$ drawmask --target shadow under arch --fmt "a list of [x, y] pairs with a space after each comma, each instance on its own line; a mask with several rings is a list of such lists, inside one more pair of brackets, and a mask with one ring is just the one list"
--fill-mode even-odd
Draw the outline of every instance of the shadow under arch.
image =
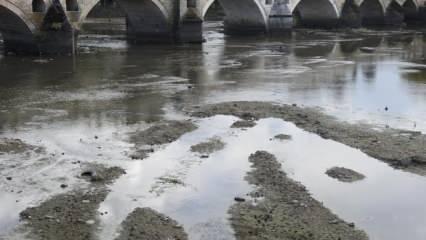
[[[127, 32], [129, 39], [139, 42], [170, 42], [174, 40], [173, 24], [166, 9], [160, 1], [156, 0], [141, 0], [137, 1], [131, 0], [116, 0], [117, 3], [124, 12], [126, 16]], [[91, 0], [81, 12], [78, 27], [80, 28], [84, 21], [90, 13], [101, 0]]]
[[360, 27], [362, 24], [360, 12], [360, 7], [356, 4], [354, 0], [346, 0], [343, 5], [341, 13], [341, 17], [340, 20], [342, 25], [346, 27]]
[[7, 54], [8, 52], [21, 53], [38, 53], [38, 48], [34, 36], [36, 32], [36, 28], [34, 24], [27, 18], [23, 11], [13, 4], [8, 1], [4, 0], [0, 0], [0, 33], [2, 34], [4, 42], [4, 50]]
[[402, 5], [404, 13], [404, 21], [408, 24], [414, 23], [419, 21], [419, 8], [416, 1], [412, 0], [406, 0], [404, 4]]
[[334, 27], [338, 25], [339, 14], [337, 8], [335, 4], [329, 0], [300, 0], [297, 4], [293, 10], [293, 14], [295, 21], [295, 26], [314, 27], [326, 27], [324, 28]]
[[403, 24], [404, 22], [404, 10], [403, 8], [397, 1], [393, 0], [388, 6], [386, 9], [385, 17], [385, 21], [386, 25], [395, 26], [399, 26]]
[[222, 7], [225, 14], [224, 24], [226, 33], [231, 34], [247, 34], [259, 32], [263, 33], [267, 32], [267, 15], [264, 8], [259, 2], [255, 0], [207, 0], [201, 8], [202, 19], [204, 19], [206, 14], [215, 1], [218, 1]]
[[360, 12], [361, 22], [363, 26], [380, 26], [384, 24], [385, 14], [384, 8], [382, 3], [378, 0], [365, 0], [361, 3], [360, 8]]

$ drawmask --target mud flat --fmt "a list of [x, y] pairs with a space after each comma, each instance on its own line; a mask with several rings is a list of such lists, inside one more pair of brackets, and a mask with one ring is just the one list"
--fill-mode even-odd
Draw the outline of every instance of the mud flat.
[[331, 116], [325, 114], [316, 109], [300, 107], [296, 105], [278, 105], [266, 102], [228, 102], [223, 103], [208, 105], [195, 109], [190, 109], [192, 116], [199, 117], [208, 117], [220, 114], [225, 115], [234, 115], [246, 120], [266, 118], [279, 118], [293, 123], [303, 130], [317, 134], [326, 139], [331, 139], [362, 151], [372, 157], [388, 163], [392, 167], [404, 170], [421, 175], [426, 175], [426, 136], [420, 132], [409, 131], [389, 128], [378, 130], [376, 126], [364, 124], [353, 124], [341, 121]]
[[0, 155], [3, 154], [19, 154], [24, 153], [30, 151], [38, 152], [39, 153], [45, 150], [41, 147], [36, 146], [28, 144], [19, 139], [1, 138], [0, 139]]
[[313, 240], [322, 239], [363, 240], [368, 239], [367, 235], [362, 231], [356, 230], [354, 224], [346, 222], [340, 219], [326, 208], [319, 202], [312, 198], [305, 188], [300, 184], [288, 178], [284, 172], [280, 170], [281, 166], [273, 155], [264, 151], [258, 151], [249, 157], [253, 170], [248, 173], [246, 180], [258, 188], [249, 194], [253, 200], [247, 201], [239, 201], [231, 207], [230, 211], [231, 217], [231, 223], [235, 231], [236, 239], [246, 240], [265, 239], [263, 240], [282, 239], [300, 239]]
[[57, 195], [43, 202], [38, 206], [28, 208], [20, 213], [20, 219], [24, 224], [17, 230], [26, 233], [29, 239], [55, 240], [60, 239], [67, 240], [94, 239], [98, 225], [98, 216], [109, 213], [99, 213], [98, 210], [100, 204], [106, 197], [108, 193], [107, 184], [111, 183], [120, 176], [125, 173], [124, 170], [117, 167], [107, 168], [100, 165], [90, 165], [87, 170], [82, 171], [82, 177], [86, 179], [90, 184], [88, 188], [75, 190], [62, 194]]
[[179, 138], [186, 133], [193, 131], [198, 127], [190, 121], [162, 121], [152, 126], [145, 130], [137, 132], [131, 133], [129, 141], [135, 144], [135, 148], [134, 152], [130, 156], [130, 158], [136, 160], [142, 160], [148, 157], [154, 150], [151, 146], [157, 145], [161, 145], [173, 142]]
[[225, 147], [225, 143], [224, 143], [218, 138], [212, 138], [205, 142], [202, 142], [198, 144], [191, 146], [191, 151], [194, 152], [202, 154], [210, 154], [217, 151], [221, 150]]
[[334, 178], [342, 182], [347, 182], [349, 183], [363, 180], [365, 177], [364, 175], [353, 170], [341, 167], [334, 167], [332, 168], [327, 170], [326, 173], [326, 174], [332, 178]]
[[192, 131], [197, 128], [195, 124], [189, 121], [165, 121], [157, 124], [143, 131], [132, 134], [130, 141], [133, 142], [137, 145], [159, 145], [169, 143], [175, 141], [184, 134]]
[[130, 214], [122, 224], [122, 228], [121, 232], [119, 236], [116, 240], [150, 240], [159, 239], [187, 240], [188, 237], [184, 230], [182, 226], [180, 225], [174, 220], [168, 217], [149, 208], [137, 208]]

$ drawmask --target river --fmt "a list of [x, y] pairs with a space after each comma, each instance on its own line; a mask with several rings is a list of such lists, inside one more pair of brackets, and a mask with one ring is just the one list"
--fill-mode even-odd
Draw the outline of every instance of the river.
[[[373, 124], [380, 128], [399, 128], [426, 133], [426, 32], [421, 29], [397, 30], [296, 30], [292, 35], [271, 37], [259, 36], [228, 37], [223, 34], [221, 22], [207, 22], [204, 27], [205, 42], [201, 45], [155, 45], [135, 46], [127, 43], [124, 36], [83, 34], [79, 37], [78, 56], [25, 57], [0, 55], [0, 137], [21, 139], [30, 144], [44, 146], [47, 154], [20, 156], [0, 153], [0, 176], [13, 176], [14, 182], [0, 179], [0, 237], [11, 232], [18, 224], [19, 212], [52, 196], [65, 191], [58, 187], [58, 182], [65, 182], [71, 187], [78, 187], [79, 182], [73, 178], [75, 171], [69, 161], [96, 162], [123, 167], [129, 173], [111, 186], [111, 192], [100, 208], [111, 213], [102, 219], [99, 233], [100, 239], [112, 239], [120, 223], [134, 207], [148, 206], [171, 216], [183, 224], [191, 239], [233, 239], [232, 229], [227, 222], [227, 210], [233, 202], [233, 197], [249, 192], [252, 187], [243, 180], [250, 167], [247, 158], [251, 150], [266, 149], [278, 156], [289, 176], [304, 184], [314, 197], [345, 220], [353, 222], [373, 239], [397, 240], [401, 239], [422, 240], [426, 238], [426, 208], [423, 204], [426, 198], [426, 178], [397, 170], [350, 147], [304, 132], [290, 123], [275, 119], [260, 120], [255, 128], [247, 131], [232, 131], [225, 127], [235, 121], [235, 117], [219, 116], [196, 121], [199, 128], [160, 150], [144, 161], [133, 161], [127, 156], [134, 144], [128, 139], [127, 134], [162, 119], [186, 119], [183, 108], [193, 106], [231, 101], [265, 101], [318, 108], [342, 121]], [[346, 185], [333, 181], [322, 173], [337, 163], [366, 173], [367, 181]], [[209, 138], [220, 136], [228, 147], [203, 162], [187, 150], [192, 145]], [[287, 147], [270, 143], [269, 138], [283, 131], [291, 133], [295, 140]], [[169, 186], [157, 182], [160, 176], [173, 176], [184, 182], [184, 186]], [[309, 151], [305, 151], [307, 142], [311, 144]], [[322, 156], [323, 161], [317, 162], [317, 156]]]

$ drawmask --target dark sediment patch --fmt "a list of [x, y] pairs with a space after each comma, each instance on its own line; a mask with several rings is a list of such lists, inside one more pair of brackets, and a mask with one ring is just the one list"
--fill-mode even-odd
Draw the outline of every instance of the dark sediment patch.
[[192, 152], [196, 152], [202, 154], [210, 154], [214, 152], [222, 150], [225, 146], [225, 142], [224, 144], [219, 138], [212, 138], [205, 142], [202, 142], [198, 144], [191, 146], [191, 150]]
[[96, 233], [98, 225], [98, 209], [100, 204], [106, 197], [108, 193], [107, 184], [111, 183], [117, 178], [125, 173], [123, 169], [116, 167], [106, 168], [96, 164], [96, 168], [91, 167], [96, 170], [96, 174], [88, 174], [93, 170], [85, 170], [83, 173], [84, 177], [95, 176], [96, 180], [88, 179], [91, 183], [88, 189], [80, 189], [57, 195], [43, 202], [38, 206], [28, 208], [20, 213], [20, 220], [24, 222], [20, 229], [28, 234], [29, 239], [52, 240], [79, 240], [96, 239]]
[[149, 157], [150, 154], [154, 152], [154, 149], [150, 148], [148, 149], [138, 149], [133, 152], [130, 156], [131, 159], [134, 160], [143, 160]]
[[229, 211], [231, 215], [231, 223], [235, 231], [237, 240], [253, 240], [262, 239], [266, 240], [285, 239], [315, 240], [330, 239], [353, 240], [363, 240], [368, 239], [367, 235], [362, 231], [355, 229], [353, 223], [348, 223], [340, 219], [326, 208], [322, 204], [311, 197], [304, 186], [288, 178], [286, 174], [280, 170], [281, 166], [273, 155], [264, 151], [259, 151], [249, 157], [253, 170], [249, 172], [246, 178], [249, 183], [257, 186], [257, 189], [249, 194], [254, 199], [259, 198], [255, 204], [252, 200], [239, 202], [233, 205]]
[[342, 182], [354, 182], [359, 181], [364, 179], [365, 177], [364, 175], [353, 170], [341, 167], [334, 167], [332, 168], [327, 170], [326, 173], [326, 174], [332, 178], [334, 178]]
[[231, 128], [251, 128], [255, 126], [257, 124], [253, 121], [247, 120], [241, 120], [243, 121], [238, 121], [234, 122], [231, 126]]
[[130, 214], [122, 224], [122, 229], [119, 236], [116, 240], [183, 240], [189, 239], [183, 228], [174, 220], [168, 217], [149, 208], [137, 208]]
[[375, 125], [359, 124], [352, 124], [340, 121], [313, 108], [303, 108], [296, 105], [277, 105], [265, 102], [230, 102], [218, 104], [208, 105], [194, 110], [191, 114], [196, 117], [210, 117], [216, 115], [233, 115], [239, 117], [250, 115], [256, 119], [275, 117], [292, 122], [300, 128], [319, 135], [324, 138], [333, 140], [361, 150], [368, 155], [388, 163], [395, 168], [403, 169], [410, 172], [422, 175], [426, 175], [426, 135], [416, 132], [387, 128], [382, 131], [376, 130]]
[[82, 178], [87, 180], [92, 183], [99, 184], [103, 185], [112, 183], [112, 182], [120, 176], [126, 173], [125, 170], [119, 167], [113, 166], [115, 167], [106, 168], [102, 165], [98, 164], [85, 164], [87, 165], [83, 166], [83, 170], [80, 176]]
[[165, 121], [157, 124], [141, 132], [133, 133], [130, 138], [131, 142], [135, 143], [136, 147], [143, 145], [159, 145], [169, 143], [175, 141], [183, 135], [196, 129], [196, 125], [189, 121]]
[[44, 148], [28, 144], [19, 139], [0, 138], [0, 154], [19, 154], [27, 152], [32, 151], [39, 153], [43, 152]]
[[292, 138], [292, 136], [291, 135], [283, 134], [279, 134], [273, 137], [278, 140], [291, 140]]

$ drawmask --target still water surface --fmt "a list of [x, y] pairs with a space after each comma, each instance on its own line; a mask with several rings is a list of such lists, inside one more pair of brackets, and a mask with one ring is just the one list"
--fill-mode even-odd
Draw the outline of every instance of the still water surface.
[[[229, 38], [220, 33], [220, 24], [208, 23], [205, 32], [206, 42], [202, 45], [158, 45], [139, 47], [129, 45], [120, 37], [86, 35], [80, 38], [78, 57], [28, 58], [8, 56], [0, 58], [0, 136], [18, 138], [33, 144], [45, 146], [50, 156], [0, 156], [0, 173], [17, 179], [12, 185], [1, 182], [0, 187], [0, 209], [0, 235], [10, 231], [18, 222], [18, 212], [62, 191], [57, 189], [58, 180], [69, 183], [70, 187], [79, 186], [73, 177], [78, 171], [70, 161], [95, 162], [125, 167], [129, 173], [113, 184], [111, 193], [100, 208], [112, 213], [103, 217], [99, 236], [103, 239], [112, 238], [119, 224], [134, 207], [149, 206], [173, 217], [183, 224], [192, 239], [219, 239], [234, 239], [227, 221], [227, 210], [237, 195], [243, 195], [252, 189], [243, 179], [250, 166], [246, 158], [256, 150], [267, 150], [275, 154], [283, 164], [283, 168], [290, 176], [306, 185], [315, 198], [347, 221], [354, 222], [374, 239], [426, 239], [426, 209], [426, 178], [398, 171], [349, 147], [309, 134], [288, 123], [275, 119], [260, 120], [255, 128], [245, 131], [238, 131], [228, 128], [236, 118], [221, 116], [196, 121], [200, 129], [190, 133], [141, 162], [130, 161], [127, 155], [133, 146], [126, 134], [144, 128], [150, 122], [165, 118], [179, 119], [186, 118], [180, 111], [184, 106], [235, 100], [258, 100], [318, 107], [330, 114], [347, 121], [359, 121], [426, 132], [426, 35], [421, 31], [376, 32], [370, 31], [352, 33], [346, 32], [307, 31], [295, 33], [292, 37], [262, 38]], [[351, 168], [367, 175], [367, 180], [354, 184], [342, 184], [324, 175], [325, 170], [336, 165]], [[227, 147], [204, 161], [189, 151], [190, 146], [213, 136], [220, 136]], [[184, 182], [184, 186], [169, 186], [157, 182], [163, 176], [177, 177]], [[294, 141], [278, 142], [268, 140], [280, 132], [294, 135]], [[93, 135], [100, 137], [95, 142]]]

